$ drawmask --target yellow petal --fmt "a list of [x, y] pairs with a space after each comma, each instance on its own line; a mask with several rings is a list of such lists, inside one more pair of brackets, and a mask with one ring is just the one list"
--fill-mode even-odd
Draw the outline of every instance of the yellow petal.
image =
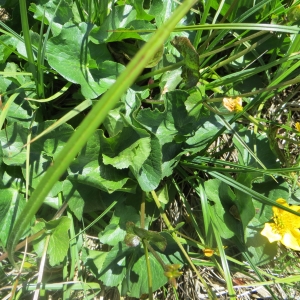
[[202, 250], [204, 251], [203, 252], [206, 257], [211, 257], [214, 253], [215, 251], [211, 249], [207, 248]]
[[288, 204], [286, 200], [282, 198], [279, 198], [275, 201], [279, 204], [280, 204], [284, 206], [288, 206]]
[[[274, 220], [277, 225], [282, 229], [280, 230], [286, 231], [290, 230], [294, 228], [300, 228], [300, 217], [295, 215], [280, 208], [276, 207], [272, 207], [272, 208], [274, 215]], [[297, 212], [300, 212], [300, 207], [296, 205], [293, 205], [289, 206], [289, 205], [284, 199], [280, 198], [276, 200], [277, 203], [289, 208]]]
[[270, 223], [265, 223], [265, 227], [264, 228], [261, 232], [261, 234], [267, 237], [270, 243], [274, 242], [275, 241], [280, 241], [282, 238], [281, 234], [278, 233], [276, 229], [276, 224]]
[[300, 251], [300, 233], [298, 229], [294, 229], [285, 233], [284, 234], [280, 242], [288, 248], [298, 251]]
[[242, 98], [238, 97], [234, 98], [223, 98], [223, 106], [228, 110], [231, 112], [239, 112], [243, 110], [242, 103]]
[[[274, 215], [275, 216], [276, 216], [282, 212], [283, 211], [282, 209], [275, 206], [272, 207], [272, 208]], [[285, 199], [281, 198], [280, 198], [276, 200], [277, 203], [284, 206], [288, 207], [288, 204]]]
[[[292, 214], [289, 214], [290, 221], [290, 225], [289, 227], [290, 229], [294, 229], [295, 227], [295, 229], [300, 228], [300, 217]], [[290, 208], [294, 210], [299, 213], [300, 211], [299, 207], [297, 205], [297, 210], [292, 208], [292, 205]]]

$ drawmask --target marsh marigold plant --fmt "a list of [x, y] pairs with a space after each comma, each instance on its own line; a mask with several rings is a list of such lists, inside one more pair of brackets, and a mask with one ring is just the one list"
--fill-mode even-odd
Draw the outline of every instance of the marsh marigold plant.
[[[280, 208], [276, 207], [272, 207], [273, 212], [274, 216], [273, 217], [274, 223], [266, 223], [264, 228], [261, 233], [263, 235], [267, 237], [270, 243], [275, 241], [279, 241], [288, 248], [295, 250], [300, 251], [300, 217], [295, 215]], [[300, 212], [300, 206], [294, 205], [289, 206], [285, 199], [280, 198], [276, 200], [277, 203], [287, 207], [297, 212]]]

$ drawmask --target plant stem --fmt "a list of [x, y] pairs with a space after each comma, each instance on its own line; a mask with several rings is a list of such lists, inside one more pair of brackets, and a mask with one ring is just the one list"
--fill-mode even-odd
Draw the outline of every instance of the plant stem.
[[146, 247], [153, 255], [160, 264], [164, 270], [165, 271], [167, 271], [167, 269], [166, 265], [161, 258], [152, 247], [146, 239], [143, 239], [143, 243]]
[[145, 229], [145, 192], [143, 192], [142, 195], [141, 203], [140, 214], [140, 227], [143, 229]]
[[[148, 283], [149, 299], [152, 300], [153, 300], [153, 293], [152, 286], [153, 288], [152, 280], [152, 276], [150, 263], [148, 249], [152, 252], [149, 247], [149, 246], [151, 247], [146, 239], [142, 239], [142, 241], [144, 248], [146, 262], [147, 270], [148, 279]], [[153, 253], [152, 254], [156, 257]], [[155, 252], [154, 249], [153, 251]]]
[[34, 63], [34, 59], [31, 41], [28, 21], [27, 12], [26, 0], [19, 0], [22, 29], [23, 32], [25, 45], [27, 56], [29, 67], [30, 72], [31, 72], [36, 84], [37, 92], [38, 90], [38, 85], [36, 68]]
[[213, 293], [205, 281], [200, 274], [187, 253], [181, 244], [175, 232], [173, 227], [168, 219], [161, 206], [158, 198], [155, 192], [156, 191], [151, 191], [151, 194], [159, 210], [164, 221], [168, 228], [168, 230], [172, 232], [171, 234], [173, 238], [182, 252], [185, 257], [193, 270], [196, 274], [199, 279], [204, 286], [210, 296], [210, 299], [216, 299], [215, 295]]

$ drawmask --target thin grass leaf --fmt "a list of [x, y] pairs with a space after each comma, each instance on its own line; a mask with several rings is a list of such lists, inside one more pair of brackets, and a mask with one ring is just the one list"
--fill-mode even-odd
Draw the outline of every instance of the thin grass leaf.
[[239, 135], [231, 126], [222, 116], [218, 116], [222, 121], [224, 125], [227, 129], [228, 130], [233, 133], [234, 136], [239, 143], [241, 143], [248, 152], [258, 163], [262, 168], [266, 170], [267, 169], [263, 163], [262, 162], [248, 146], [244, 141]]
[[[200, 23], [200, 25], [202, 25], [206, 23], [209, 15], [209, 11], [211, 8], [211, 7], [213, 0], [209, 0], [205, 2], [204, 3], [204, 10], [201, 16]], [[200, 42], [203, 31], [197, 31], [195, 38], [193, 42], [193, 46], [197, 49], [198, 46]]]
[[[30, 70], [34, 79], [36, 81], [37, 87], [38, 85], [37, 78], [37, 74], [35, 66], [35, 62], [34, 59], [32, 46], [28, 21], [28, 16], [27, 11], [26, 0], [20, 0], [20, 7], [21, 19], [22, 29], [24, 37], [24, 41]], [[42, 97], [42, 95], [39, 96]]]
[[25, 98], [25, 100], [33, 101], [37, 102], [41, 102], [41, 103], [45, 102], [49, 102], [54, 100], [62, 96], [69, 88], [72, 84], [71, 82], [67, 82], [64, 87], [62, 87], [60, 91], [57, 92], [51, 96], [45, 99], [39, 99], [29, 98]]
[[[282, 25], [266, 24], [241, 23], [225, 23], [227, 24], [222, 24], [192, 25], [186, 26], [176, 27], [174, 31], [176, 32], [180, 31], [199, 30], [210, 30], [212, 29], [217, 30], [221, 30], [225, 29], [230, 30], [247, 30], [260, 31], [281, 32], [295, 34], [299, 34], [299, 30], [300, 31], [298, 27]], [[125, 32], [122, 30], [117, 30], [116, 32], [120, 31], [121, 32]], [[150, 30], [146, 31], [150, 33]], [[140, 32], [139, 30], [136, 32]]]
[[[234, 83], [238, 80], [244, 80], [261, 72], [263, 72], [270, 69], [271, 68], [281, 64], [286, 61], [292, 61], [297, 60], [300, 58], [300, 54], [297, 53], [288, 57], [284, 57], [279, 59], [275, 61], [260, 67], [239, 71], [235, 73], [225, 76], [210, 83], [206, 86], [207, 89], [211, 89], [214, 87], [225, 85], [232, 83]], [[280, 83], [280, 81], [284, 79], [285, 75], [284, 77], [269, 85], [269, 87]], [[250, 108], [254, 105], [253, 103], [257, 104], [253, 100], [251, 103], [251, 107], [249, 104], [245, 107], [245, 110], [248, 110], [250, 106]]]
[[255, 191], [241, 184], [233, 179], [218, 172], [212, 171], [208, 171], [208, 172], [211, 176], [220, 180], [226, 184], [234, 188], [239, 190], [248, 195], [249, 195], [260, 202], [271, 206], [275, 206], [294, 214], [300, 217], [300, 213], [286, 207], [277, 203], [276, 201], [270, 200], [270, 199]]
[[[254, 271], [260, 280], [263, 281], [264, 279], [260, 271], [259, 270], [252, 261], [251, 257], [249, 255], [246, 251], [243, 251], [242, 253], [244, 257], [245, 257], [247, 261], [250, 265], [251, 267]], [[267, 288], [268, 292], [269, 292], [273, 299], [278, 299], [271, 289]]]
[[[80, 249], [77, 248], [77, 241], [72, 239], [76, 238], [75, 237], [75, 228], [72, 214], [68, 211], [68, 217], [71, 221], [71, 225], [69, 230], [70, 236], [70, 243], [69, 254], [70, 252], [69, 259], [70, 264], [65, 264], [64, 276], [63, 276], [65, 281], [69, 278], [74, 278], [76, 268], [79, 269], [80, 267], [79, 262], [80, 264], [80, 259], [79, 255]], [[65, 299], [69, 299], [72, 289], [69, 285], [64, 285], [63, 290], [63, 296]]]
[[[193, 226], [194, 227], [200, 241], [204, 246], [205, 244], [205, 240], [201, 232], [200, 228], [193, 215], [193, 213], [188, 200], [187, 200], [185, 196], [178, 185], [176, 181], [173, 179], [172, 181], [177, 190], [177, 191], [181, 197], [183, 202], [186, 207], [188, 214], [190, 215]], [[182, 173], [186, 175], [187, 174], [183, 171], [185, 170], [180, 170]]]
[[21, 41], [21, 42], [25, 43], [23, 38], [12, 29], [4, 23], [5, 22], [0, 21], [0, 26], [4, 28], [6, 31], [0, 29], [0, 32], [8, 36], [14, 37]]
[[224, 274], [228, 291], [228, 295], [230, 299], [236, 299], [236, 295], [234, 290], [233, 287], [232, 280], [229, 267], [228, 264], [224, 250], [224, 247], [219, 233], [215, 225], [216, 220], [215, 219], [215, 215], [211, 214], [212, 226], [214, 233], [215, 239], [217, 243], [219, 254], [221, 259], [222, 267]]
[[[45, 130], [37, 136], [31, 140], [30, 141], [29, 143], [33, 143], [34, 142], [43, 136], [49, 133], [55, 129], [63, 124], [67, 123], [67, 121], [68, 121], [79, 114], [92, 105], [92, 101], [90, 99], [86, 99], [88, 100], [85, 100], [75, 107], [70, 111], [63, 116], [63, 117], [59, 119]], [[23, 146], [24, 147], [25, 147], [29, 144], [28, 143]]]
[[[284, 174], [287, 173], [296, 172], [300, 171], [300, 167], [283, 168], [277, 169], [260, 169], [249, 166], [239, 164], [208, 157], [199, 156], [189, 159], [184, 160], [180, 164], [185, 166], [202, 170], [218, 171], [225, 172], [237, 173], [246, 172], [258, 172], [267, 175], [272, 175], [285, 176]], [[203, 163], [211, 164], [215, 164], [223, 166], [223, 168], [214, 167], [205, 165]]]
[[13, 95], [9, 97], [8, 101], [6, 101], [2, 108], [2, 110], [0, 116], [0, 128], [2, 128], [6, 118], [9, 108], [14, 101], [19, 95], [19, 93], [17, 93], [13, 94]]
[[[49, 291], [53, 291], [60, 290], [63, 288], [63, 285], [67, 285], [70, 286], [71, 290], [84, 290], [82, 289], [89, 290], [96, 290], [94, 291], [100, 290], [100, 284], [98, 283], [92, 282], [88, 283], [76, 281], [67, 281], [69, 282], [55, 283], [49, 283], [45, 284], [45, 289]], [[30, 284], [26, 286], [26, 290], [30, 291], [34, 291], [37, 287], [37, 284]]]

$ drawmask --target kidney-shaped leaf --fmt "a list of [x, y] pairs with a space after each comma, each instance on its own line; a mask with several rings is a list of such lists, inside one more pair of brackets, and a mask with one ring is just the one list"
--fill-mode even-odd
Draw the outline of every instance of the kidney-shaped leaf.
[[61, 31], [63, 24], [67, 22], [74, 17], [73, 12], [70, 8], [72, 4], [72, 0], [65, 0], [61, 1], [59, 0], [40, 0], [39, 4], [31, 3], [29, 8], [29, 12], [30, 11], [34, 12], [34, 18], [35, 18], [47, 24], [51, 23], [51, 29], [55, 36]]
[[210, 207], [213, 219], [217, 227], [219, 232], [222, 237], [228, 239], [236, 235], [241, 238], [241, 225], [237, 219], [230, 213], [230, 209], [234, 203], [232, 196], [232, 192], [229, 186], [226, 185], [219, 180], [215, 179], [211, 179], [204, 183], [205, 189], [208, 199], [215, 203]]
[[[63, 261], [67, 253], [69, 246], [69, 238], [68, 231], [71, 225], [71, 220], [67, 217], [60, 217], [62, 218], [47, 222], [43, 220], [39, 223], [37, 223], [33, 229], [34, 233], [42, 229], [46, 229], [46, 234], [50, 234], [50, 238], [48, 246], [47, 253], [49, 256], [49, 262], [51, 266], [56, 265]], [[33, 242], [34, 248], [38, 255], [42, 255], [45, 245], [45, 236], [42, 236]]]
[[120, 72], [124, 70], [124, 66], [111, 61], [111, 56], [105, 44], [97, 45], [90, 42], [88, 37], [93, 25], [82, 23], [78, 25], [71, 23], [66, 23], [62, 29], [61, 33], [57, 36], [50, 39], [47, 44], [47, 56], [49, 64], [53, 68], [65, 78], [70, 81], [81, 85], [83, 95], [87, 98], [93, 99], [105, 92], [115, 81]]
[[130, 126], [128, 127], [124, 127], [122, 131], [114, 137], [108, 138], [102, 137], [101, 142], [103, 161], [104, 164], [111, 165], [118, 169], [122, 169], [127, 168], [130, 166], [135, 169], [139, 170], [149, 155], [151, 150], [150, 143], [150, 136], [145, 130], [136, 128]]
[[[130, 31], [124, 31], [124, 29], [134, 29], [155, 30], [156, 26], [147, 21], [138, 19], [137, 16], [137, 12], [132, 6], [128, 5], [123, 5], [121, 6], [116, 6], [112, 9], [110, 13], [100, 28], [94, 28], [91, 33], [91, 36], [95, 42], [95, 43], [99, 43], [119, 41], [126, 39], [137, 39], [147, 41], [153, 33], [151, 32], [134, 32], [134, 30]], [[117, 29], [122, 29], [118, 33]], [[134, 2], [140, 2], [139, 0]]]
[[[6, 245], [7, 239], [11, 231], [15, 221], [23, 209], [26, 203], [23, 195], [19, 192], [17, 188], [12, 186], [10, 187], [1, 187], [0, 190], [1, 197], [0, 198], [0, 229], [1, 227], [0, 236], [0, 243], [3, 247]], [[10, 178], [10, 182], [14, 179]]]

